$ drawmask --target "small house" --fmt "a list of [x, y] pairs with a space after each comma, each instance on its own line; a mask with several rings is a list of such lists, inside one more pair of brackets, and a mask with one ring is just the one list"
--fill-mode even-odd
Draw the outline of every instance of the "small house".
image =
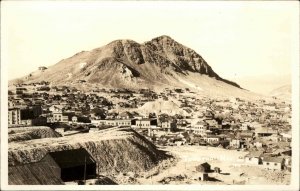
[[218, 128], [219, 128], [218, 122], [214, 119], [205, 119], [205, 121], [211, 129], [211, 127]]
[[123, 112], [118, 115], [118, 118], [123, 119], [132, 119], [133, 118], [133, 114], [129, 113], [131, 112], [125, 111], [127, 112]]
[[53, 112], [53, 118], [55, 122], [68, 122], [68, 116], [66, 115], [62, 112]]
[[220, 173], [221, 171], [222, 170], [218, 167], [215, 167], [214, 170], [215, 173]]
[[241, 141], [238, 139], [234, 139], [230, 141], [230, 146], [234, 148], [239, 149], [241, 146]]
[[44, 66], [40, 66], [39, 68], [38, 66], [38, 70], [43, 71], [47, 69], [48, 68]]
[[77, 116], [73, 116], [72, 118], [72, 122], [75, 123], [79, 122], [78, 121], [78, 120]]
[[240, 130], [245, 131], [249, 130], [249, 125], [246, 121], [244, 124], [243, 122], [240, 128]]
[[177, 127], [176, 123], [169, 120], [167, 120], [162, 122], [161, 121], [161, 126], [163, 129], [167, 129], [169, 131], [174, 131], [178, 128]]
[[209, 128], [208, 123], [207, 123], [203, 121], [198, 121], [193, 127], [192, 129], [195, 134], [206, 135], [208, 128]]
[[263, 160], [263, 168], [271, 170], [282, 170], [284, 166], [284, 160], [283, 158], [273, 157], [264, 157]]
[[253, 151], [249, 153], [245, 156], [245, 163], [249, 164], [258, 165], [262, 164], [262, 159], [263, 151]]
[[263, 147], [263, 143], [259, 141], [256, 141], [252, 144], [257, 148], [262, 148]]
[[136, 120], [136, 126], [139, 128], [145, 128], [156, 127], [157, 125], [157, 119], [151, 119], [148, 118], [144, 119]]
[[211, 171], [211, 165], [206, 162], [201, 164], [197, 166], [196, 167], [196, 171], [201, 172], [206, 172], [206, 173]]
[[208, 135], [202, 139], [205, 140], [207, 143], [212, 144], [218, 144], [220, 139], [218, 136], [212, 135]]
[[256, 137], [268, 137], [273, 135], [277, 135], [278, 134], [278, 130], [274, 130], [270, 128], [261, 127], [256, 129], [255, 128], [255, 133]]

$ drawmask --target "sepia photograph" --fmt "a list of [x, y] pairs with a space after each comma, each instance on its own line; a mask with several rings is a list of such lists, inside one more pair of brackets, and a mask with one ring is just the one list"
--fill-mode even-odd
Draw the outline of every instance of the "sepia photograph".
[[103, 1], [1, 1], [1, 190], [285, 190], [294, 191], [299, 190], [299, 13], [299, 1]]

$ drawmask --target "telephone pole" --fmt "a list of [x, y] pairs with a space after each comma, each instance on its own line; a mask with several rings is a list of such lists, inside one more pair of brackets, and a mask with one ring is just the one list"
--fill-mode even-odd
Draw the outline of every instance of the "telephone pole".
[[86, 184], [86, 157], [85, 155], [85, 159], [84, 172], [84, 184]]

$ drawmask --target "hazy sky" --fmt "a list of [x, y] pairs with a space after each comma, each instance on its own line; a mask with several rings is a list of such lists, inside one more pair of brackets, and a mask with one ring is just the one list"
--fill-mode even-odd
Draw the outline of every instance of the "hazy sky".
[[131, 39], [141, 43], [161, 35], [168, 35], [177, 41], [193, 49], [201, 55], [213, 69], [217, 73], [223, 78], [236, 79], [251, 76], [290, 74], [292, 54], [296, 41], [292, 38], [298, 34], [298, 2], [267, 2], [251, 2], [247, 1], [237, 2], [232, 1], [210, 2], [78, 2], [64, 2], [50, 1], [42, 2], [34, 1], [28, 2], [13, 1], [1, 3], [1, 16], [2, 22], [1, 27], [2, 43], [2, 56], [6, 59], [1, 64], [8, 64], [8, 79], [24, 76], [37, 69], [38, 66], [47, 66], [55, 64], [62, 59], [67, 58], [82, 50], [90, 50], [104, 45], [116, 39]]

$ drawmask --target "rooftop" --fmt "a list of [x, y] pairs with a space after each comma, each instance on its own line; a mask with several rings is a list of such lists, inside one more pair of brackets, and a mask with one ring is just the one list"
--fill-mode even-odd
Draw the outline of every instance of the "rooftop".
[[66, 168], [83, 165], [86, 163], [86, 164], [90, 164], [95, 163], [95, 161], [92, 157], [87, 151], [86, 149], [82, 148], [78, 149], [72, 150], [67, 150], [55, 152], [52, 152], [48, 153], [56, 162], [61, 168]]
[[267, 162], [271, 162], [282, 163], [283, 162], [283, 158], [271, 157], [266, 157], [262, 159], [264, 160], [262, 161]]
[[250, 153], [245, 156], [252, 157], [261, 157], [263, 153], [263, 151], [250, 151], [252, 152], [248, 152]]

